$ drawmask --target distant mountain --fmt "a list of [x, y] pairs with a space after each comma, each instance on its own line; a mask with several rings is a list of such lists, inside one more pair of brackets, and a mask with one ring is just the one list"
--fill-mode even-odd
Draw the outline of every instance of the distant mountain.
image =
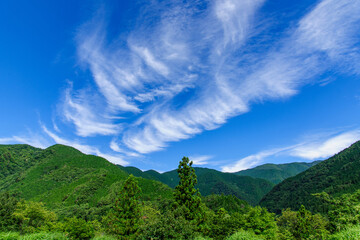
[[271, 211], [279, 213], [281, 209], [290, 208], [295, 210], [299, 208], [302, 203], [305, 207], [313, 211], [320, 212], [324, 211], [324, 203], [319, 200], [311, 194], [325, 192], [333, 196], [337, 196], [346, 193], [351, 193], [360, 188], [360, 141], [355, 143], [351, 146], [330, 158], [319, 163], [305, 171], [293, 177], [287, 179], [277, 185], [261, 200], [260, 205], [266, 207]]
[[[213, 194], [218, 194], [233, 195], [248, 202], [253, 205], [257, 204], [263, 196], [273, 188], [274, 184], [266, 180], [254, 178], [246, 176], [240, 176], [230, 173], [224, 173], [211, 169], [194, 167], [198, 181], [197, 187], [202, 195], [205, 196]], [[153, 170], [146, 171], [142, 172], [141, 170], [134, 167], [128, 167], [118, 166], [123, 170], [136, 176], [159, 181], [166, 184], [172, 188], [176, 187], [179, 181], [177, 171], [175, 170], [163, 173], [159, 173]]]
[[[88, 204], [94, 206], [99, 204], [106, 205], [117, 192], [124, 180], [128, 177], [128, 173], [123, 171], [115, 165], [100, 157], [84, 154], [77, 150], [71, 147], [60, 145], [55, 145], [44, 150], [35, 148], [27, 145], [0, 145], [0, 192], [6, 190], [19, 192], [23, 198], [36, 201], [41, 201], [45, 203], [49, 206], [55, 207], [60, 205], [65, 206]], [[142, 190], [142, 197], [149, 199], [153, 199], [161, 196], [165, 198], [172, 196], [172, 189], [166, 185], [159, 182], [142, 178], [138, 178], [139, 185]]]
[[269, 181], [275, 184], [277, 184], [288, 178], [296, 175], [321, 162], [322, 161], [315, 161], [310, 163], [302, 162], [297, 162], [282, 164], [266, 164], [258, 166], [254, 168], [241, 171], [234, 173], [240, 176], [247, 176], [264, 179]]

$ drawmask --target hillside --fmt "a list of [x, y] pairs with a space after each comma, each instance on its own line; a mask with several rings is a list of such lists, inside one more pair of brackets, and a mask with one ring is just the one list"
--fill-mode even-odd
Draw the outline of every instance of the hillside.
[[[221, 172], [211, 169], [194, 167], [198, 181], [197, 187], [203, 196], [207, 196], [213, 194], [218, 194], [233, 195], [248, 202], [253, 205], [256, 205], [265, 194], [272, 189], [274, 185], [271, 182], [261, 179], [254, 178], [246, 176], [238, 176], [234, 174]], [[174, 188], [178, 183], [178, 176], [176, 170], [169, 171], [161, 174], [153, 170], [146, 171], [142, 172], [141, 170], [134, 167], [126, 167], [118, 166], [123, 170], [136, 176], [159, 181], [166, 184], [172, 188]]]
[[[36, 201], [41, 201], [45, 203], [49, 206], [68, 206], [86, 204], [90, 207], [100, 204], [105, 205], [109, 203], [114, 196], [124, 180], [128, 177], [128, 174], [103, 158], [91, 155], [86, 155], [71, 147], [60, 145], [55, 145], [44, 150], [38, 149], [25, 145], [7, 145], [5, 146], [0, 146], [1, 169], [1, 173], [4, 177], [0, 181], [0, 192], [7, 190], [19, 192], [23, 198]], [[161, 196], [168, 199], [172, 194], [172, 190], [167, 186], [159, 182], [141, 178], [137, 178], [142, 191], [142, 196], [146, 199], [151, 199]]]
[[310, 163], [302, 162], [297, 162], [282, 164], [265, 164], [258, 166], [254, 168], [241, 171], [234, 173], [240, 176], [247, 176], [264, 179], [269, 181], [275, 184], [277, 184], [288, 178], [296, 175], [321, 162], [322, 161], [315, 161]]
[[350, 193], [360, 188], [360, 141], [355, 143], [351, 146], [330, 158], [293, 177], [287, 179], [277, 185], [261, 200], [260, 205], [266, 207], [271, 211], [279, 213], [282, 209], [287, 208], [298, 209], [302, 203], [308, 209], [320, 212], [324, 211], [324, 204], [310, 194], [325, 192], [333, 196], [338, 196], [345, 193]]

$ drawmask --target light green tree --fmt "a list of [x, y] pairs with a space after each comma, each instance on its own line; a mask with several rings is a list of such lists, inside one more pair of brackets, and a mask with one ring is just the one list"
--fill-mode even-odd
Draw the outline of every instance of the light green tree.
[[20, 227], [20, 231], [23, 233], [30, 233], [40, 231], [49, 230], [53, 227], [57, 217], [55, 213], [46, 209], [43, 203], [39, 202], [25, 201], [20, 201], [17, 205], [16, 209], [13, 214], [13, 215], [18, 222]]

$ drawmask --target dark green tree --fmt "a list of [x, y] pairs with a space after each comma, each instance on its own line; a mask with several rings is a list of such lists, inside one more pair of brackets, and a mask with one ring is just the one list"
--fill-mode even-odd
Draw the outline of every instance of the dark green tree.
[[7, 192], [4, 192], [0, 194], [0, 232], [11, 231], [17, 230], [18, 226], [18, 222], [16, 218], [13, 215], [16, 209], [17, 205], [19, 201], [16, 194]]
[[179, 176], [179, 183], [176, 187], [174, 193], [174, 198], [178, 205], [185, 207], [185, 218], [188, 220], [201, 219], [202, 215], [201, 204], [201, 196], [198, 189], [194, 188], [197, 183], [197, 177], [194, 169], [192, 166], [193, 162], [188, 159], [187, 157], [183, 157], [179, 164], [177, 171]]
[[116, 200], [114, 205], [110, 212], [104, 221], [107, 223], [108, 231], [112, 234], [118, 235], [120, 238], [127, 239], [131, 238], [135, 235], [138, 230], [140, 222], [141, 212], [139, 201], [139, 194], [141, 190], [138, 185], [138, 183], [133, 175], [130, 175], [125, 182], [120, 191], [119, 196]]

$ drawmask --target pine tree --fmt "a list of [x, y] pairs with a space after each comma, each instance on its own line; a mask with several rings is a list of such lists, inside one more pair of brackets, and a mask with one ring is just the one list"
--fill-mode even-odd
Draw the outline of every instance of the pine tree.
[[197, 183], [197, 179], [194, 168], [192, 168], [193, 162], [188, 159], [187, 157], [183, 157], [179, 164], [177, 171], [179, 176], [179, 182], [178, 186], [176, 186], [174, 194], [174, 198], [178, 205], [184, 207], [186, 219], [191, 220], [201, 217], [201, 199], [200, 195], [199, 190], [194, 187]]
[[114, 206], [108, 216], [107, 220], [108, 224], [109, 232], [117, 235], [124, 239], [128, 239], [132, 236], [138, 231], [141, 214], [140, 210], [139, 201], [139, 194], [141, 190], [139, 187], [135, 177], [131, 174], [125, 182], [120, 191], [118, 199], [115, 202]]

